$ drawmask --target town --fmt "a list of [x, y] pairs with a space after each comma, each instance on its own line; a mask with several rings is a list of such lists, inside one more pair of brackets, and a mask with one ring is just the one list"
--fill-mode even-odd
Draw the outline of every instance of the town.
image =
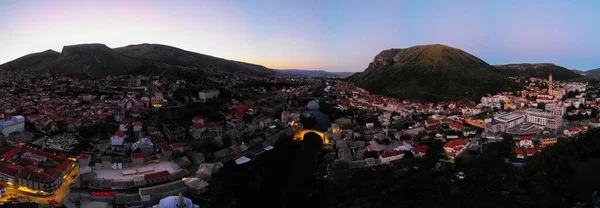
[[[474, 157], [482, 152], [486, 144], [510, 140], [513, 145], [512, 165], [520, 166], [529, 158], [561, 140], [570, 140], [592, 128], [599, 127], [597, 90], [586, 83], [552, 81], [552, 75], [547, 79], [513, 79], [526, 85], [525, 90], [485, 96], [478, 103], [461, 101], [432, 103], [403, 100], [373, 94], [335, 77], [293, 76], [263, 77], [218, 73], [206, 80], [190, 80], [156, 76], [124, 75], [88, 79], [46, 73], [42, 74], [2, 71], [0, 95], [2, 141], [0, 171], [3, 203], [72, 204], [84, 207], [133, 206], [153, 206], [170, 197], [187, 203], [193, 198], [195, 203], [206, 203], [211, 197], [211, 178], [225, 166], [251, 163], [263, 153], [273, 150], [280, 138], [289, 137], [300, 141], [307, 132], [316, 132], [322, 137], [323, 149], [334, 154], [332, 166], [338, 167], [342, 164], [349, 169], [374, 168], [381, 166], [405, 168], [409, 158], [424, 158], [435, 140], [444, 146], [437, 166], [450, 165], [460, 158]], [[456, 172], [457, 180], [470, 176], [462, 172]], [[330, 171], [322, 171], [323, 178], [332, 178]]]

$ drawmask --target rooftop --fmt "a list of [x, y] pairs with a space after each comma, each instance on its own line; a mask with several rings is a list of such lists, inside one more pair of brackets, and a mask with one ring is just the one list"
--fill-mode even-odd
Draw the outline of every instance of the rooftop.
[[110, 180], [127, 181], [132, 181], [135, 176], [143, 176], [148, 173], [141, 173], [124, 176], [122, 175], [122, 171], [127, 172], [127, 171], [132, 172], [138, 172], [137, 169], [147, 168], [148, 169], [153, 168], [154, 172], [167, 171], [170, 173], [174, 172], [179, 168], [174, 162], [168, 161], [157, 163], [149, 164], [143, 167], [124, 168], [123, 170], [97, 170], [92, 171], [96, 173], [98, 178], [102, 178]]

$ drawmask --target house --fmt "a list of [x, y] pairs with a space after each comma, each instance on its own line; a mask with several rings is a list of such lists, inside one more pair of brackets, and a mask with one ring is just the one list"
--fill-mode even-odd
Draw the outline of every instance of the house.
[[536, 152], [537, 151], [533, 148], [530, 148], [526, 149], [526, 156], [529, 157], [533, 156]]
[[429, 128], [430, 127], [432, 127], [437, 126], [441, 124], [441, 120], [428, 120], [425, 122], [425, 126]]
[[140, 166], [145, 164], [145, 160], [147, 157], [146, 153], [134, 153], [130, 155], [132, 160], [133, 166]]
[[199, 116], [197, 116], [193, 118], [192, 121], [193, 123], [197, 123], [204, 124], [205, 121], [203, 117]]
[[167, 157], [171, 157], [173, 152], [173, 148], [170, 146], [164, 146], [166, 147], [162, 147], [161, 150], [164, 156]]
[[471, 144], [469, 141], [460, 139], [449, 140], [444, 146], [444, 149], [448, 157], [452, 160], [457, 157], [465, 151]]
[[166, 147], [168, 145], [166, 139], [163, 137], [156, 137], [152, 139], [152, 141], [154, 144], [155, 149], [157, 150], [161, 148]]
[[531, 136], [522, 136], [518, 139], [520, 140], [519, 142], [519, 146], [522, 148], [533, 148], [533, 140]]
[[516, 157], [516, 158], [520, 159], [524, 159], [525, 157], [525, 152], [521, 149], [516, 149], [514, 150]]
[[423, 145], [415, 147], [410, 150], [415, 156], [416, 157], [420, 158], [425, 156], [426, 152], [429, 147], [425, 145]]
[[550, 132], [546, 132], [542, 134], [540, 140], [542, 148], [543, 147], [551, 146], [552, 145], [556, 144], [558, 140], [558, 136], [554, 134], [548, 133]]
[[454, 122], [449, 125], [450, 129], [457, 131], [462, 131], [466, 128], [463, 125], [457, 122]]
[[582, 130], [576, 127], [570, 127], [572, 128], [565, 129], [563, 133], [564, 134], [568, 136], [569, 137], [574, 137], [578, 135], [580, 132]]
[[262, 116], [258, 118], [259, 127], [260, 126], [262, 127], [260, 128], [264, 128], [269, 126], [273, 124], [273, 119], [269, 116]]
[[404, 154], [398, 151], [394, 151], [392, 152], [385, 152], [381, 154], [380, 153], [379, 159], [380, 159], [382, 164], [389, 164], [393, 162], [397, 161], [403, 158]]
[[202, 133], [206, 131], [206, 127], [201, 123], [193, 123], [192, 127], [189, 129], [190, 135], [195, 140], [200, 140], [202, 135]]
[[111, 145], [116, 146], [122, 146], [125, 139], [127, 137], [125, 132], [123, 131], [118, 131], [110, 138], [111, 142]]
[[166, 170], [163, 171], [146, 174], [144, 175], [144, 179], [146, 182], [146, 184], [150, 184], [163, 182], [171, 180], [170, 179], [170, 173]]
[[171, 144], [170, 147], [172, 147], [173, 151], [176, 152], [183, 153], [184, 151], [184, 143], [173, 143], [175, 144]]
[[136, 121], [133, 126], [133, 131], [136, 132], [140, 132], [142, 130], [143, 124], [141, 121]]
[[591, 119], [588, 123], [588, 126], [593, 128], [600, 127], [600, 121], [596, 119], [592, 120]]

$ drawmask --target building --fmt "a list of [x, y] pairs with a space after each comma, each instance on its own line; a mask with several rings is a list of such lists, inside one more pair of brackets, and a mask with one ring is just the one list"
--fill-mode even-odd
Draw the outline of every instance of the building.
[[165, 105], [167, 101], [163, 96], [162, 92], [158, 92], [152, 97], [151, 98], [151, 105], [156, 108], [157, 108], [161, 107]]
[[456, 139], [455, 140], [451, 140], [447, 142], [444, 146], [444, 152], [445, 150], [447, 156], [452, 160], [457, 157], [461, 155], [471, 144], [468, 140]]
[[0, 198], [4, 197], [6, 194], [6, 186], [1, 184], [0, 185]]
[[509, 129], [513, 127], [517, 126], [522, 123], [525, 122], [524, 115], [520, 113], [514, 112], [516, 113], [511, 113], [499, 116], [495, 118], [494, 119], [502, 123], [504, 123], [506, 124], [506, 128]]
[[525, 111], [526, 120], [529, 124], [530, 123], [550, 129], [556, 130], [562, 126], [562, 116], [554, 115], [553, 113], [542, 111], [544, 110], [530, 108], [526, 110]]
[[211, 99], [216, 98], [219, 96], [219, 90], [213, 89], [212, 90], [208, 90], [202, 91], [199, 92], [199, 98], [201, 102], [206, 102], [206, 101]]
[[544, 132], [541, 136], [540, 140], [542, 148], [543, 147], [545, 147], [556, 144], [558, 140], [558, 137], [554, 134], [552, 134], [548, 132]]
[[420, 158], [425, 156], [426, 152], [429, 147], [425, 145], [420, 145], [422, 146], [418, 146], [411, 149], [411, 151], [415, 156], [416, 157]]
[[19, 116], [13, 116], [12, 119], [5, 121], [0, 122], [0, 130], [4, 136], [8, 136], [12, 133], [17, 132], [24, 132], [25, 128], [25, 119], [23, 116], [17, 115]]
[[548, 94], [552, 96], [553, 94], [553, 84], [552, 73], [549, 74], [548, 89]]
[[130, 155], [132, 156], [131, 157], [133, 166], [140, 166], [145, 164], [145, 160], [147, 156], [145, 153], [134, 153]]
[[519, 147], [524, 148], [533, 148], [534, 146], [533, 142], [533, 138], [530, 136], [521, 136], [519, 139]]
[[545, 106], [545, 110], [555, 115], [562, 117], [564, 116], [566, 111], [566, 107], [562, 101], [561, 102], [551, 103], [547, 103]]
[[164, 198], [159, 201], [159, 204], [152, 206], [152, 208], [199, 208], [199, 205], [193, 204], [192, 200], [189, 199], [184, 197], [183, 196], [181, 192], [180, 191], [178, 196], [169, 196]]
[[398, 151], [394, 151], [392, 152], [385, 152], [381, 154], [380, 153], [379, 159], [380, 159], [382, 164], [389, 164], [392, 162], [397, 161], [403, 158], [404, 154]]
[[487, 122], [485, 124], [485, 131], [492, 134], [503, 133], [507, 131], [508, 129], [512, 128], [521, 124], [525, 121], [524, 116], [523, 114], [516, 112], [514, 113], [505, 114], [498, 116], [491, 120], [493, 121]]
[[177, 125], [171, 124], [163, 124], [163, 130], [168, 141], [171, 142], [179, 141], [184, 139], [185, 137], [186, 129], [183, 127]]

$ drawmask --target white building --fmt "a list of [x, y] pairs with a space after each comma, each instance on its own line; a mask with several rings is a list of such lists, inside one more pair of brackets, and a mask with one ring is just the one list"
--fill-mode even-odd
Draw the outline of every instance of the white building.
[[199, 98], [201, 102], [205, 102], [210, 99], [217, 98], [219, 95], [219, 90], [213, 89], [212, 90], [200, 91], [199, 94]]
[[24, 119], [24, 117], [19, 115], [20, 116], [15, 116], [10, 120], [0, 122], [0, 130], [4, 136], [8, 136], [12, 133], [17, 132], [24, 132], [25, 117]]
[[513, 127], [517, 126], [521, 124], [525, 121], [524, 116], [523, 114], [519, 113], [508, 113], [510, 114], [505, 114], [497, 117], [494, 119], [500, 122], [506, 124], [506, 128], [509, 129]]
[[557, 116], [550, 112], [546, 112], [542, 110], [530, 108], [525, 111], [526, 115], [526, 121], [529, 123], [535, 124], [541, 126], [543, 126], [550, 129], [557, 129], [562, 126], [562, 116]]
[[555, 115], [560, 116], [564, 116], [566, 112], [566, 108], [565, 104], [561, 101], [562, 102], [551, 103], [547, 103], [545, 106], [545, 110]]

